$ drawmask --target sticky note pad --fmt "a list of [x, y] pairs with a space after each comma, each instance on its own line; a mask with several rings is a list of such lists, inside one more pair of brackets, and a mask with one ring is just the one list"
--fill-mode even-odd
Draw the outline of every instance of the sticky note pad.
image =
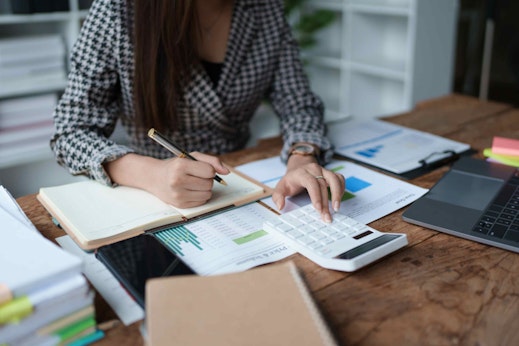
[[492, 143], [492, 152], [496, 154], [509, 155], [519, 156], [519, 139], [515, 139], [495, 136]]

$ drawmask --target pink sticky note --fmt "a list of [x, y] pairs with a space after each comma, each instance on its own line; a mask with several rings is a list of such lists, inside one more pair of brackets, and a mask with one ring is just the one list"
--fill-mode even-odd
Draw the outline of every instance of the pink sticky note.
[[508, 138], [495, 136], [493, 139], [492, 148], [492, 152], [498, 154], [519, 156], [519, 140], [517, 139]]

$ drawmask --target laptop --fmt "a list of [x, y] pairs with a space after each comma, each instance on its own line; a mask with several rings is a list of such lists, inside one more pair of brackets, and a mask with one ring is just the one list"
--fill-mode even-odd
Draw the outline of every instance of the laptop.
[[519, 253], [519, 169], [510, 166], [469, 157], [463, 157], [454, 163], [451, 169], [431, 188], [429, 192], [414, 202], [403, 214], [403, 220], [414, 224], [478, 242]]

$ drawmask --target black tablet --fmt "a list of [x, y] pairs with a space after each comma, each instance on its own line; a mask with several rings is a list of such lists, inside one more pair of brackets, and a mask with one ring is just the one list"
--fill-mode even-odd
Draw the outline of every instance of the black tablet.
[[145, 308], [145, 286], [146, 280], [150, 278], [194, 274], [193, 270], [184, 263], [178, 257], [151, 234], [143, 234], [132, 238], [101, 247], [95, 253], [97, 259], [104, 263], [111, 273], [119, 280], [121, 284], [136, 301], [141, 307]]

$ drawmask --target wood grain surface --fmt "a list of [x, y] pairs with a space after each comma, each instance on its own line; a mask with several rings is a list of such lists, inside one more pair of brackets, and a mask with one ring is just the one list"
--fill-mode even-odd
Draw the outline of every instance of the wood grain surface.
[[[345, 273], [323, 269], [298, 254], [290, 257], [302, 271], [315, 299], [341, 345], [519, 345], [519, 254], [472, 242], [406, 223], [401, 219], [403, 208], [369, 225], [382, 231], [401, 232], [408, 234], [409, 245], [400, 251], [355, 273]], [[450, 95], [420, 103], [412, 112], [383, 119], [389, 121], [471, 144], [479, 157], [484, 148], [491, 146], [492, 137], [496, 135], [519, 138], [519, 111], [505, 104], [480, 101], [474, 98], [460, 95]], [[35, 194], [19, 198], [18, 202], [41, 233], [50, 239], [65, 235], [53, 224], [49, 215], [36, 199]], [[278, 137], [261, 141], [258, 146], [222, 156], [223, 161], [234, 166], [248, 162], [278, 155], [282, 142]], [[143, 345], [138, 322], [126, 327], [121, 324], [107, 331], [107, 336], [95, 345]], [[429, 188], [449, 169], [445, 166], [411, 181], [418, 186]], [[117, 316], [98, 294], [96, 300], [97, 322], [109, 321]]]

